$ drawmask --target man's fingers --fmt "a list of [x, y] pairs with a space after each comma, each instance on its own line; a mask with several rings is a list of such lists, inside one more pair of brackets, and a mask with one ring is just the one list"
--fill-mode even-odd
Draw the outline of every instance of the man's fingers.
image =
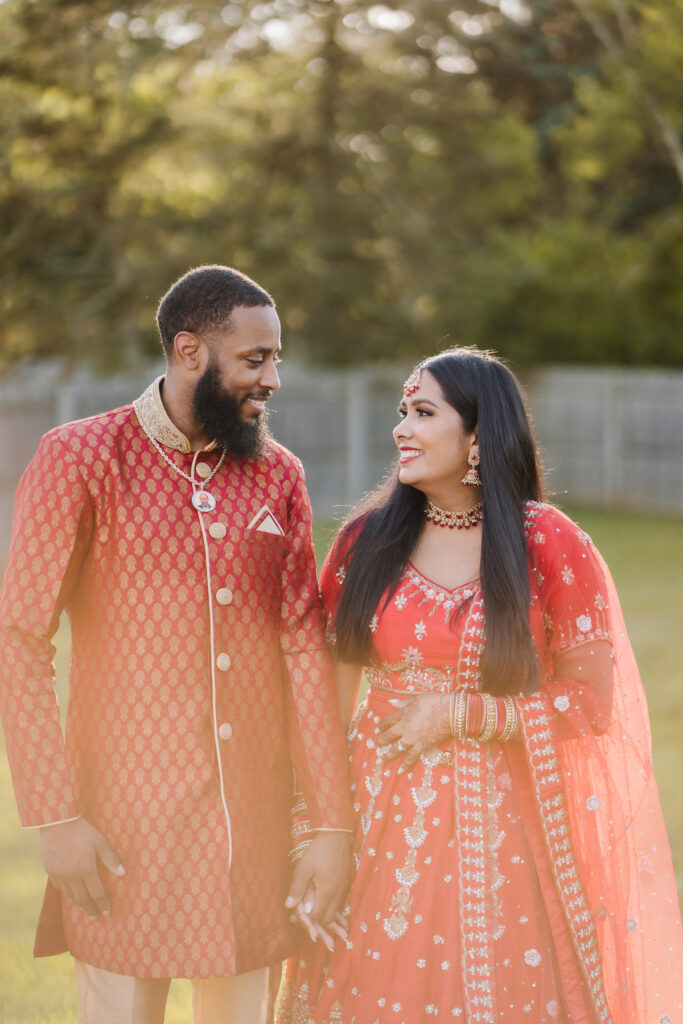
[[71, 898], [76, 905], [91, 919], [95, 919], [100, 915], [97, 907], [91, 898], [87, 888], [81, 880], [72, 882], [70, 887], [71, 891]]
[[125, 869], [119, 857], [111, 847], [103, 835], [99, 834], [96, 841], [96, 852], [105, 867], [114, 874], [121, 876], [125, 875]]
[[95, 870], [84, 878], [85, 887], [93, 904], [96, 906], [98, 913], [109, 914], [111, 909], [110, 903], [98, 873]]
[[314, 922], [327, 928], [336, 919], [338, 909], [344, 898], [346, 890], [346, 884], [333, 883], [335, 884], [320, 884], [315, 891], [315, 903], [309, 913]]
[[310, 938], [314, 943], [317, 942], [320, 932], [317, 924], [311, 920], [307, 913], [303, 909], [300, 903], [298, 904], [295, 912], [292, 916], [293, 921], [300, 924], [307, 932]]
[[285, 902], [286, 908], [291, 909], [295, 907], [302, 902], [309, 885], [311, 878], [311, 873], [310, 869], [307, 865], [307, 860], [306, 853], [297, 864], [293, 876], [288, 895]]

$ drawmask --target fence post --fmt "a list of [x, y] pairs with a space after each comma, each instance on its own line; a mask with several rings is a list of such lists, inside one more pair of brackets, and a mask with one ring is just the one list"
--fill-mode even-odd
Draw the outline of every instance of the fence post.
[[346, 407], [346, 486], [345, 502], [351, 503], [357, 500], [368, 487], [369, 465], [368, 461], [370, 420], [370, 372], [366, 370], [353, 370], [347, 374], [345, 391]]
[[610, 505], [620, 501], [623, 497], [623, 387], [619, 370], [604, 375], [603, 407], [602, 470], [603, 505]]

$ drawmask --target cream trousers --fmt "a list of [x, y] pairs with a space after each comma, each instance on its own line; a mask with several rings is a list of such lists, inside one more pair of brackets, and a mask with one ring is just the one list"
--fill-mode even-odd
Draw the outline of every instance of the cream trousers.
[[[79, 1007], [78, 1024], [163, 1024], [166, 1003], [170, 979], [139, 979], [106, 971], [75, 960]], [[196, 979], [192, 980], [194, 1018], [195, 1024], [266, 1024], [268, 1007], [269, 975], [268, 967], [244, 974], [223, 978]]]

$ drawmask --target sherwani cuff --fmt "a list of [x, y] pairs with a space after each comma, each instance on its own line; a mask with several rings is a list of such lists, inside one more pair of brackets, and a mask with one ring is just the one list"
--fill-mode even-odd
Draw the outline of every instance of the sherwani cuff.
[[79, 820], [82, 815], [75, 815], [77, 816], [56, 821], [47, 822], [37, 825], [28, 825], [22, 826], [25, 830], [49, 828], [59, 825]]
[[61, 803], [57, 806], [48, 806], [34, 810], [28, 810], [25, 806], [20, 809], [20, 823], [23, 830], [39, 829], [76, 820], [82, 816], [74, 803]]

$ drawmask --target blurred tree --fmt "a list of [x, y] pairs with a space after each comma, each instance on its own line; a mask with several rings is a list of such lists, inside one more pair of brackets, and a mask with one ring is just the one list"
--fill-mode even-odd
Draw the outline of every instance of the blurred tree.
[[440, 0], [407, 0], [396, 6], [357, 0], [236, 0], [218, 8], [208, 0], [180, 3], [55, 0], [5, 0], [0, 6], [1, 249], [6, 270], [0, 285], [5, 331], [1, 360], [46, 353], [93, 359], [105, 368], [128, 365], [156, 348], [153, 306], [170, 282], [192, 264], [227, 261], [256, 276], [278, 299], [290, 354], [340, 363], [376, 358], [413, 358], [449, 339], [491, 345], [518, 361], [569, 360], [677, 363], [683, 314], [677, 283], [683, 263], [683, 218], [679, 174], [681, 13], [675, 0], [461, 0], [458, 10]]
[[[683, 263], [683, 118], [681, 114], [683, 51], [683, 7], [674, 0], [653, 0], [647, 3], [611, 0], [540, 0], [518, 7], [516, 19], [488, 19], [470, 46], [472, 56], [500, 104], [516, 109], [537, 134], [544, 183], [533, 216], [518, 232], [494, 230], [482, 269], [489, 272], [491, 285], [489, 314], [478, 337], [490, 337], [514, 359], [683, 365], [683, 300], [677, 283]], [[464, 45], [467, 23], [463, 23], [460, 41]]]

